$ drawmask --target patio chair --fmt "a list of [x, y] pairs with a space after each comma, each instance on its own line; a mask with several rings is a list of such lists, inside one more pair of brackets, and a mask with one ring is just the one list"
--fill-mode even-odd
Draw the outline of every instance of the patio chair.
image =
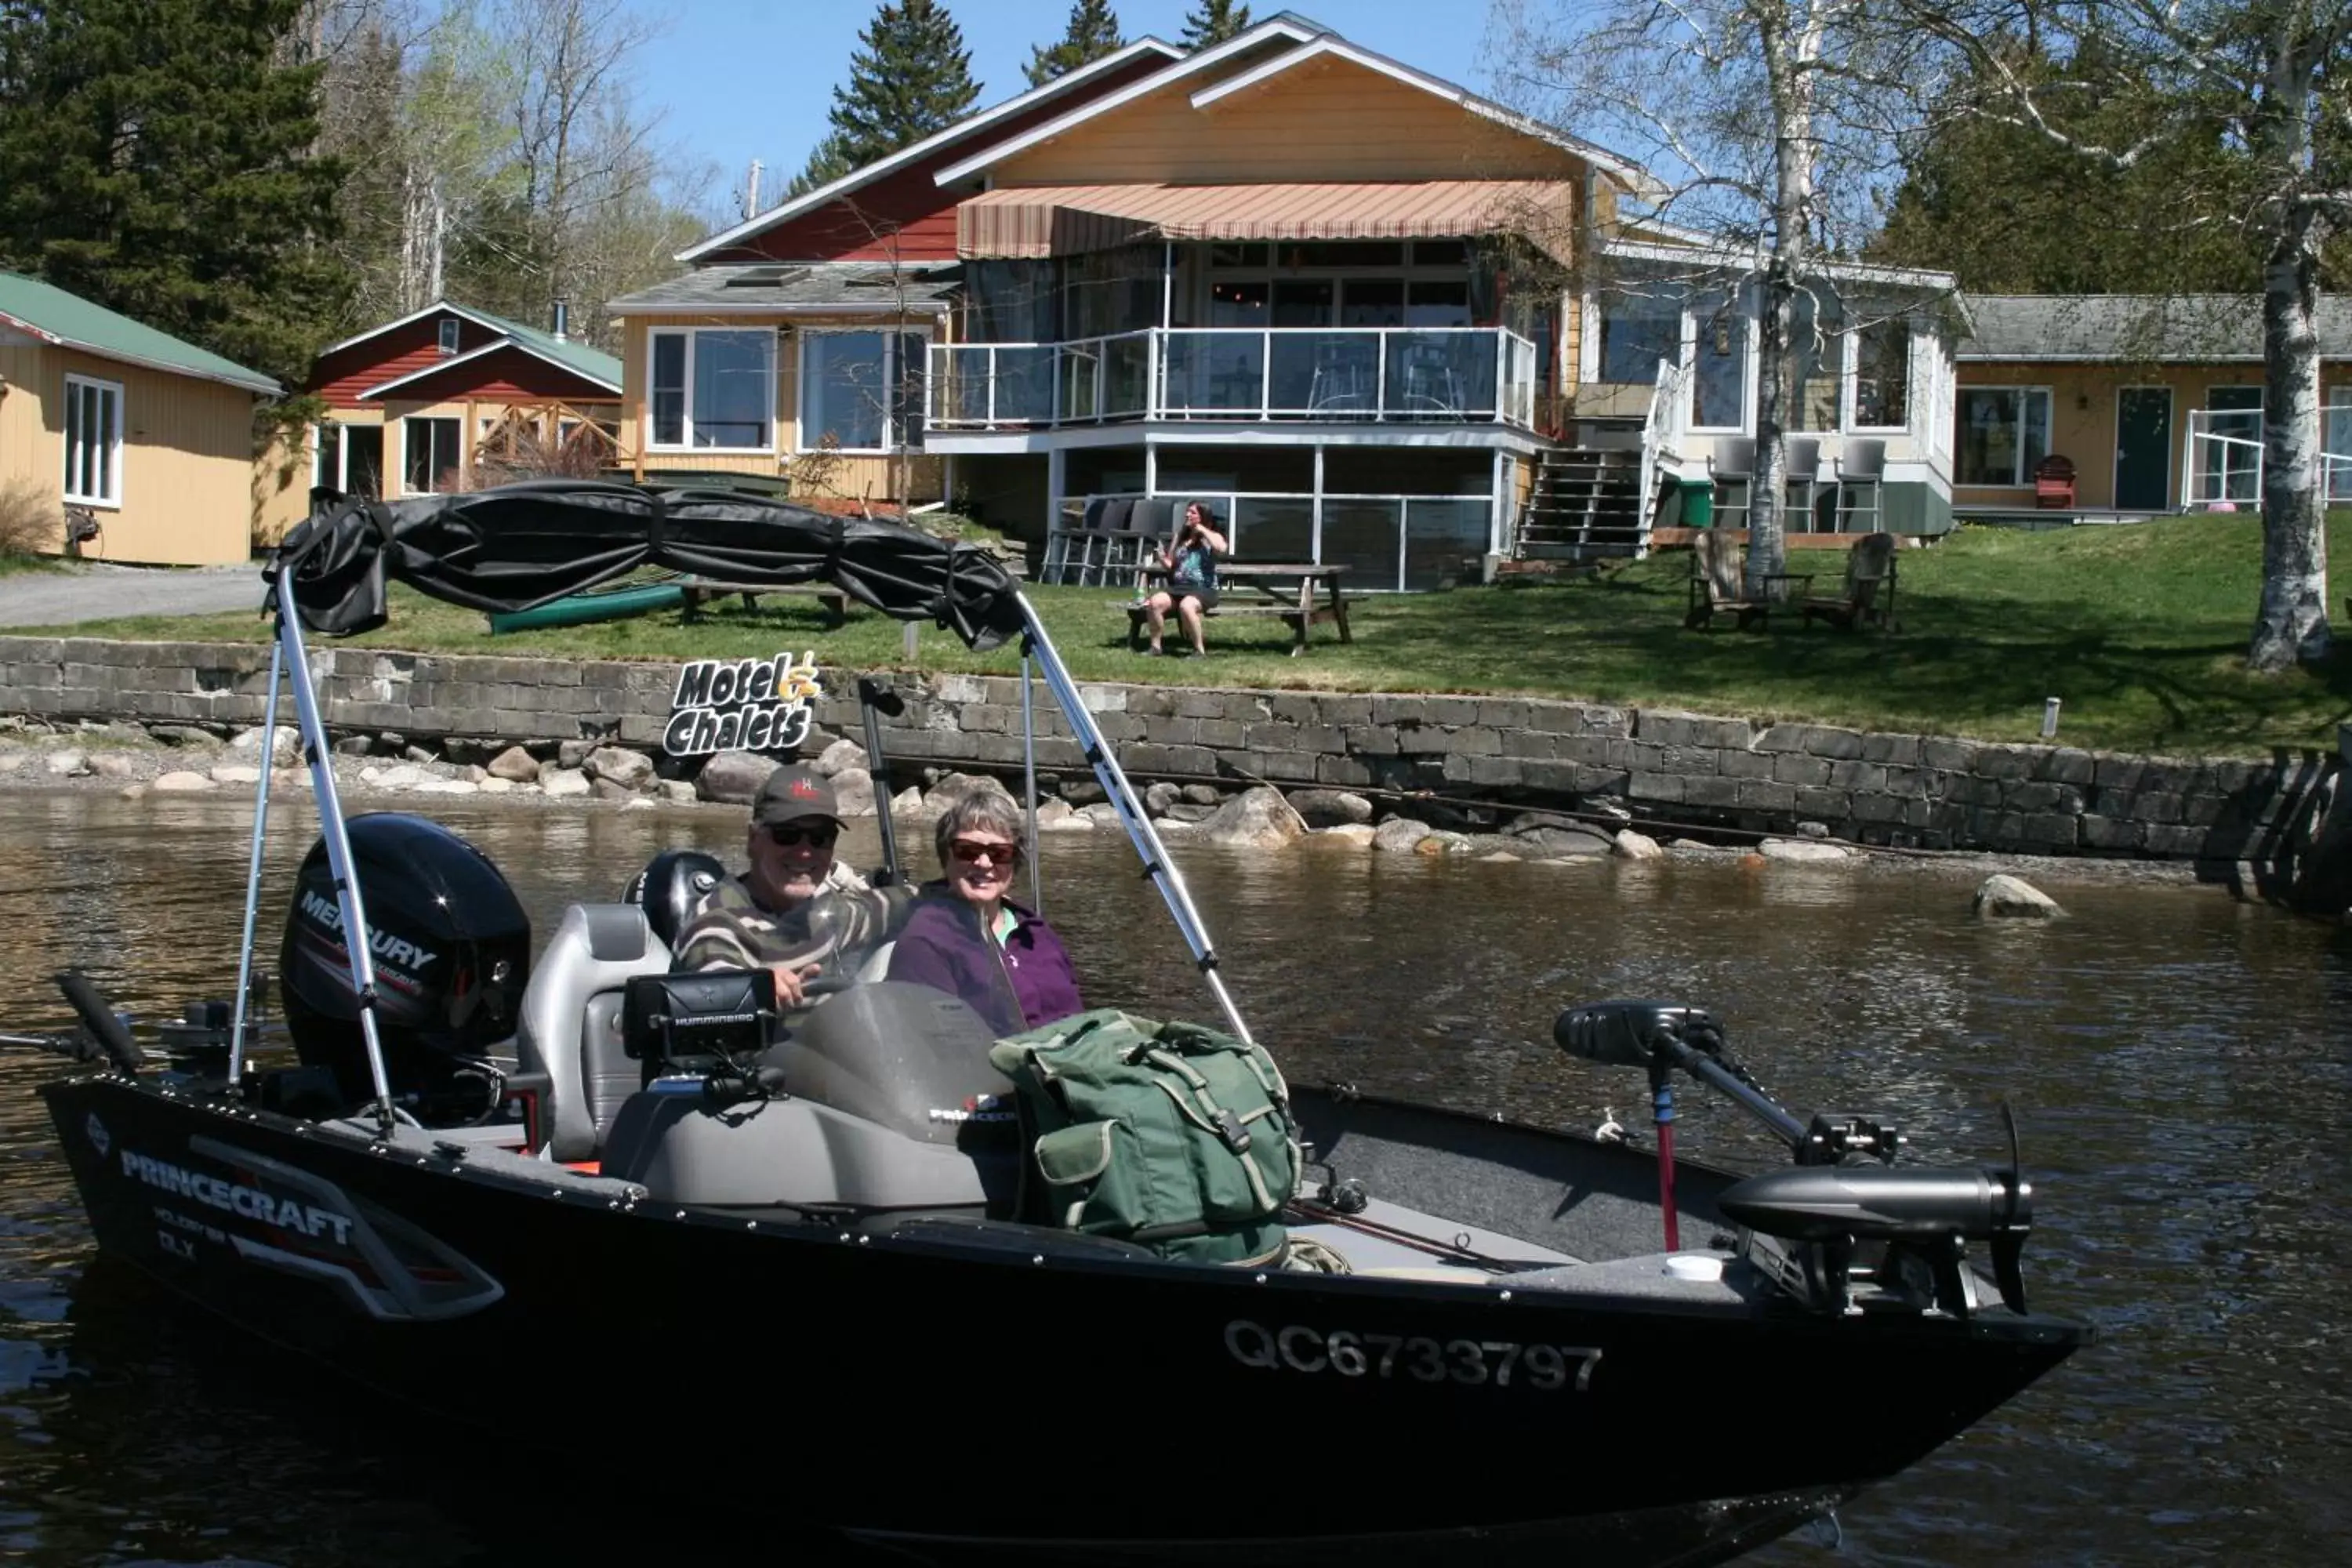
[[1464, 408], [1460, 374], [1452, 352], [1444, 342], [1408, 340], [1402, 349], [1400, 369], [1402, 396], [1398, 405], [1402, 410], [1424, 416], [1458, 416]]
[[2072, 510], [2076, 505], [2076, 469], [2072, 458], [2054, 453], [2044, 457], [2034, 468], [2034, 479], [2037, 508], [2046, 510]]
[[1784, 468], [1782, 479], [1785, 511], [1783, 531], [1814, 531], [1819, 528], [1815, 507], [1822, 490], [1821, 480], [1821, 441], [1816, 437], [1792, 437], [1783, 439]]
[[1771, 607], [1769, 601], [1747, 598], [1743, 576], [1744, 543], [1719, 529], [1699, 531], [1693, 535], [1689, 601], [1685, 624], [1689, 629], [1706, 629], [1717, 613], [1732, 614], [1740, 630], [1761, 623]]
[[1103, 572], [1094, 582], [1105, 585], [1131, 584], [1140, 590], [1143, 583], [1142, 569], [1155, 562], [1158, 551], [1172, 534], [1179, 501], [1168, 497], [1134, 498], [1119, 529], [1108, 539]]
[[1897, 580], [1895, 538], [1890, 532], [1871, 532], [1856, 542], [1850, 550], [1841, 592], [1835, 596], [1806, 596], [1797, 605], [1807, 626], [1817, 616], [1845, 630], [1871, 623], [1885, 630], [1900, 630], [1894, 615]]
[[1838, 490], [1836, 531], [1877, 532], [1884, 529], [1884, 481], [1886, 443], [1883, 440], [1848, 440], [1834, 463]]
[[1371, 413], [1368, 387], [1375, 374], [1370, 357], [1378, 352], [1376, 347], [1348, 339], [1326, 338], [1315, 342], [1307, 407], [1318, 414], [1356, 416]]
[[1125, 497], [1092, 497], [1086, 501], [1082, 513], [1074, 523], [1067, 520], [1049, 531], [1040, 578], [1046, 584], [1087, 584], [1107, 552], [1106, 531], [1125, 527], [1132, 500]]
[[[1707, 459], [1709, 473], [1715, 483], [1715, 526], [1720, 528], [1747, 527], [1757, 449], [1756, 440], [1749, 437], [1717, 438]], [[1731, 500], [1727, 486], [1736, 483], [1739, 488], [1738, 501]], [[1731, 517], [1734, 512], [1738, 516], [1736, 523]]]

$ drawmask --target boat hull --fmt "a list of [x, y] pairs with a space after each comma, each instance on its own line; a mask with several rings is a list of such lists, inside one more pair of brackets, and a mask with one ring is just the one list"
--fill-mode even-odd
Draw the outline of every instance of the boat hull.
[[[92, 1074], [44, 1088], [100, 1247], [248, 1333], [444, 1417], [495, 1428], [503, 1443], [642, 1455], [678, 1479], [722, 1469], [782, 1476], [828, 1525], [910, 1543], [980, 1542], [1088, 1557], [1203, 1553], [1232, 1560], [1548, 1554], [1579, 1542], [1610, 1563], [1707, 1563], [1754, 1545], [1926, 1454], [2065, 1357], [2083, 1331], [2056, 1319], [1822, 1318], [1790, 1308], [1710, 1313], [1562, 1292], [1171, 1266], [1110, 1257], [966, 1247], [622, 1201], [587, 1184], [523, 1179], [437, 1150], [392, 1149], [142, 1080]], [[1533, 1191], [1601, 1173], [1600, 1184], [1639, 1173], [1636, 1158], [1522, 1128], [1485, 1133]], [[1420, 1128], [1431, 1146], [1479, 1141], [1476, 1121], [1387, 1107], [1359, 1144]], [[1322, 1104], [1331, 1147], [1348, 1150], [1347, 1108]]]

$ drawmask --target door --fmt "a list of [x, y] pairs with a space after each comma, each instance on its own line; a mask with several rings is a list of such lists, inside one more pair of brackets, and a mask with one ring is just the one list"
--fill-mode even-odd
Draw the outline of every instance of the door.
[[381, 499], [383, 491], [383, 429], [381, 426], [339, 426], [342, 448], [341, 472], [337, 486], [347, 495]]
[[2168, 472], [2172, 442], [2172, 392], [2169, 387], [2124, 387], [2118, 391], [2117, 434], [2113, 504], [2119, 510], [2162, 511], [2169, 509]]

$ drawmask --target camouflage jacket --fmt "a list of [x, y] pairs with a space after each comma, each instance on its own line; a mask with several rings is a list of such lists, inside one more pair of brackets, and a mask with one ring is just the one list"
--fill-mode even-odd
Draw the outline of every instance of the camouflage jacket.
[[885, 896], [859, 883], [831, 881], [814, 897], [784, 911], [772, 911], [760, 905], [740, 876], [725, 879], [714, 889], [679, 934], [673, 963], [674, 969], [753, 968], [784, 962], [798, 969], [815, 963], [826, 976], [846, 975], [883, 934], [893, 912]]

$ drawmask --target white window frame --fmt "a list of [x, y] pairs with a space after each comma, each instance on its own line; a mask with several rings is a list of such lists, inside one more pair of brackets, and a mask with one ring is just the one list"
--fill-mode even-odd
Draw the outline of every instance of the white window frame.
[[[68, 373], [64, 377], [66, 407], [61, 427], [64, 438], [62, 498], [65, 502], [114, 510], [121, 509], [123, 484], [123, 423], [124, 386], [120, 383]], [[107, 402], [100, 406], [111, 410], [104, 471], [111, 493], [86, 493], [77, 489], [76, 416], [83, 390], [96, 390]]]
[[1686, 305], [1683, 318], [1681, 352], [1687, 373], [1682, 414], [1690, 434], [1733, 435], [1752, 433], [1759, 390], [1759, 356], [1760, 328], [1751, 289], [1743, 282], [1726, 290], [1744, 337], [1739, 418], [1730, 425], [1702, 425], [1697, 422], [1699, 329], [1702, 321], [1715, 314]]
[[1958, 477], [1959, 455], [1966, 447], [1958, 427], [1958, 411], [1971, 395], [2005, 393], [2016, 395], [2020, 400], [2020, 426], [2023, 425], [2023, 398], [2038, 394], [2046, 404], [2044, 426], [2046, 438], [2054, 442], [2055, 401], [2053, 388], [2047, 384], [1983, 384], [1955, 388], [1952, 412], [1953, 441], [1953, 481], [1955, 489], [2012, 489], [2031, 488], [2035, 482], [2032, 469], [2025, 464], [2022, 440], [2018, 441], [2013, 477], [2008, 480], [1963, 480]]
[[461, 338], [460, 321], [455, 317], [445, 317], [438, 323], [436, 341], [437, 354], [444, 356], [455, 355], [459, 352]]
[[[891, 363], [900, 338], [912, 335], [924, 340], [922, 374], [928, 378], [929, 347], [935, 338], [928, 323], [894, 323], [800, 328], [795, 334], [795, 378], [793, 451], [796, 455], [825, 449], [845, 455], [887, 456], [898, 451], [898, 428], [887, 390], [896, 385]], [[812, 383], [806, 361], [806, 350], [812, 338], [849, 333], [879, 333], [885, 341], [881, 436], [880, 447], [823, 448], [810, 442], [806, 404]], [[903, 363], [897, 370], [899, 377], [905, 374]]]
[[[399, 421], [400, 437], [399, 494], [403, 496], [428, 495], [437, 493], [429, 489], [420, 490], [410, 489], [408, 480], [410, 428], [412, 421], [446, 422], [456, 428], [457, 447], [457, 461], [453, 468], [462, 479], [467, 476], [465, 419], [459, 415], [417, 413], [402, 416]], [[432, 471], [435, 477], [452, 468], [436, 468]]]
[[[1843, 352], [1845, 363], [1840, 409], [1841, 429], [1847, 432], [1878, 435], [1905, 433], [1910, 429], [1912, 411], [1916, 403], [1919, 337], [1907, 316], [1898, 314], [1849, 327], [1842, 335], [1846, 340]], [[1860, 425], [1858, 398], [1863, 333], [1868, 326], [1898, 326], [1904, 335], [1906, 372], [1904, 394], [1905, 421], [1896, 425], [1869, 426]]]
[[[778, 416], [776, 336], [773, 329], [749, 323], [740, 325], [687, 328], [659, 327], [649, 329], [646, 335], [645, 411], [647, 452], [668, 454], [680, 453], [774, 455], [779, 451], [781, 420]], [[697, 339], [704, 332], [765, 333], [768, 346], [768, 443], [763, 446], [699, 446], [694, 442], [695, 424], [694, 395]], [[654, 384], [656, 342], [665, 338], [684, 339], [685, 353], [682, 368], [680, 442], [668, 444], [655, 439]]]

